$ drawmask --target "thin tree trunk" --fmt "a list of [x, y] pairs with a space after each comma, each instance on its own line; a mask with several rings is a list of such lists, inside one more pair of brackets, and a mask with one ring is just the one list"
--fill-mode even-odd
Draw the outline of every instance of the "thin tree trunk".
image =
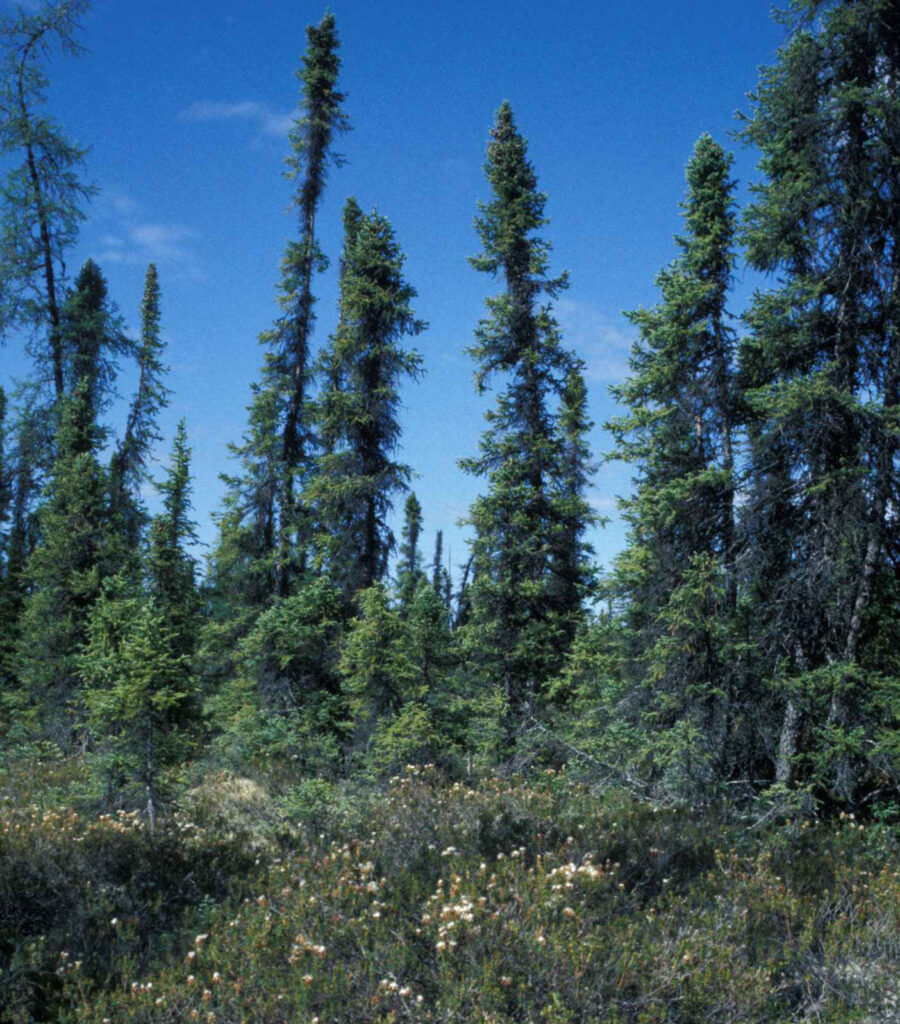
[[776, 782], [789, 786], [793, 785], [794, 777], [794, 770], [793, 759], [797, 752], [801, 721], [801, 715], [793, 699], [789, 697], [783, 718], [776, 762], [776, 770], [775, 774]]
[[147, 799], [146, 810], [151, 835], [155, 832], [156, 816], [154, 786], [155, 774], [155, 761], [153, 737], [153, 725], [151, 716], [148, 726], [146, 753], [145, 775], [146, 795]]
[[52, 243], [41, 183], [30, 135], [30, 116], [25, 99], [22, 73], [32, 46], [38, 41], [36, 36], [25, 49], [22, 60], [22, 70], [18, 78], [18, 93], [20, 113], [26, 128], [26, 163], [33, 192], [39, 228], [41, 253], [45, 283], [48, 315], [50, 320], [50, 343], [55, 393], [57, 402], [62, 398], [64, 387], [63, 360], [60, 315], [57, 298], [57, 288], [53, 260]]
[[[802, 721], [802, 715], [793, 698], [789, 696], [783, 718], [776, 761], [776, 782], [791, 786], [794, 780], [794, 768], [793, 759], [797, 752]], [[807, 658], [799, 640], [795, 646], [795, 664], [802, 674], [808, 670]]]

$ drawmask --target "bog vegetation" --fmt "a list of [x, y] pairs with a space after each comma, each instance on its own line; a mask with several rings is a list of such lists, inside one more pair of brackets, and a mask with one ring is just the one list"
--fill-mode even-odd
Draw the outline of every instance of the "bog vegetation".
[[[144, 501], [166, 388], [163, 282], [148, 266], [137, 338], [125, 331], [100, 266], [90, 259], [70, 278], [65, 269], [90, 197], [84, 153], [53, 119], [47, 56], [60, 48], [75, 55], [88, 0], [49, 0], [2, 20], [0, 329], [8, 344], [27, 344], [34, 371], [0, 403], [0, 1016], [11, 1021], [629, 1021], [899, 1020], [900, 643], [900, 452], [900, 10], [894, 0], [796, 0], [783, 15], [789, 38], [762, 73], [739, 135], [760, 157], [749, 206], [737, 210], [730, 153], [706, 134], [690, 154], [677, 258], [657, 275], [658, 304], [630, 313], [637, 336], [606, 455], [632, 466], [628, 545], [602, 577], [590, 549], [592, 455], [584, 369], [553, 314], [568, 277], [551, 265], [544, 196], [510, 103], [503, 102], [490, 129], [473, 267], [493, 291], [469, 348], [478, 388], [496, 393], [479, 448], [459, 462], [482, 486], [469, 512], [470, 557], [459, 569], [421, 552], [422, 513], [401, 455], [400, 390], [428, 370], [412, 342], [425, 329], [390, 220], [346, 200], [341, 253], [324, 253], [316, 231], [323, 193], [341, 180], [337, 141], [349, 130], [335, 17], [308, 28], [288, 157], [298, 228], [282, 259], [278, 320], [261, 334], [265, 355], [228, 468], [216, 543], [201, 574], [194, 558], [189, 433], [179, 425], [154, 516]], [[340, 260], [340, 303], [330, 334], [318, 322], [315, 285], [329, 258]], [[132, 361], [139, 381], [123, 423], [108, 422], [117, 370]], [[731, 309], [732, 277], [740, 261], [767, 276], [745, 311]], [[400, 543], [388, 525], [403, 500]]]

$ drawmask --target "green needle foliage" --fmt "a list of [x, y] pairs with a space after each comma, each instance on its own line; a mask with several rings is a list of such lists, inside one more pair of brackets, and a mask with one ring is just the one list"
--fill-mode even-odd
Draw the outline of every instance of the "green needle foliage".
[[32, 13], [19, 7], [15, 16], [4, 16], [0, 25], [2, 60], [0, 67], [0, 155], [20, 161], [8, 170], [2, 184], [2, 212], [0, 216], [0, 336], [12, 328], [26, 327], [36, 331], [38, 358], [49, 366], [56, 402], [63, 398], [65, 357], [62, 327], [66, 255], [75, 242], [85, 203], [96, 190], [78, 179], [86, 151], [68, 140], [61, 128], [40, 109], [45, 103], [49, 81], [43, 67], [54, 45], [73, 55], [82, 50], [73, 36], [89, 6], [88, 0], [57, 0]]
[[[742, 133], [760, 154], [760, 178], [740, 219], [730, 156], [706, 134], [691, 155], [675, 257], [656, 277], [656, 302], [627, 314], [636, 335], [608, 456], [633, 468], [633, 486], [620, 504], [629, 539], [604, 579], [593, 557], [590, 367], [566, 347], [554, 308], [568, 277], [552, 275], [544, 196], [508, 101], [496, 112], [484, 166], [489, 192], [474, 221], [481, 248], [470, 264], [493, 281], [471, 348], [478, 394], [493, 393], [478, 451], [459, 465], [479, 483], [467, 520], [470, 549], [455, 590], [441, 532], [430, 565], [422, 562], [423, 511], [401, 453], [402, 389], [424, 371], [411, 340], [425, 329], [391, 223], [350, 199], [344, 207], [336, 318], [327, 341], [316, 339], [327, 177], [344, 162], [334, 147], [348, 129], [334, 16], [308, 27], [288, 163], [298, 227], [282, 258], [279, 304], [230, 474], [206, 575], [198, 587], [188, 437], [179, 423], [153, 516], [143, 499], [167, 401], [157, 267], [147, 268], [137, 341], [126, 337], [100, 268], [89, 259], [70, 288], [65, 269], [91, 189], [81, 182], [84, 153], [46, 113], [48, 57], [70, 51], [89, 0], [45, 0], [0, 21], [0, 335], [34, 358], [30, 376], [0, 393], [0, 800], [44, 777], [84, 807], [136, 808], [108, 830], [149, 828], [176, 803], [231, 829], [228, 842], [266, 856], [305, 819], [325, 869], [353, 874], [361, 845], [334, 855], [326, 831], [361, 808], [363, 785], [427, 761], [453, 780], [459, 801], [477, 800], [463, 776], [553, 767], [542, 793], [563, 792], [563, 761], [661, 807], [765, 802], [766, 817], [844, 809], [892, 820], [900, 791], [900, 249], [900, 10], [895, 0], [796, 0], [782, 16], [788, 39], [763, 73]], [[520, 869], [545, 878], [526, 856], [521, 822], [491, 814], [423, 842], [416, 864], [427, 874], [467, 843], [494, 900], [493, 876]], [[0, 1018], [13, 991], [22, 1015], [51, 994], [40, 943], [12, 949], [0, 934]], [[568, 873], [607, 887], [620, 860], [572, 860], [575, 836], [553, 825], [535, 846]], [[378, 894], [378, 910], [345, 918], [358, 931], [385, 929], [388, 877], [368, 864], [364, 881], [341, 874], [350, 901]], [[742, 243], [752, 270], [768, 277], [740, 319], [728, 307]], [[665, 998], [646, 1012], [691, 1012], [684, 992], [701, 975], [660, 964]], [[668, 849], [652, 847], [653, 927], [664, 925], [660, 896], [676, 905]], [[563, 908], [552, 898], [532, 944], [539, 960], [552, 929], [580, 928], [578, 902]], [[240, 988], [247, 979], [213, 989], [185, 986], [213, 1014], [227, 989], [252, 1017], [270, 1005]], [[388, 971], [364, 1005], [402, 1014], [412, 1007]], [[175, 1012], [165, 998], [128, 988], [134, 1017], [150, 1021]], [[494, 1009], [514, 1019], [514, 963], [491, 989]], [[319, 1014], [313, 969], [298, 976], [293, 1007]], [[288, 925], [282, 967], [320, 949]], [[127, 404], [114, 391], [120, 360], [136, 360], [136, 390]], [[464, 957], [442, 918], [436, 971]], [[163, 822], [141, 849], [163, 862], [175, 829]], [[556, 1021], [572, 1017], [555, 987], [537, 1001]], [[638, 1004], [618, 973], [607, 978], [626, 1016]], [[79, 991], [77, 1016], [97, 1017], [90, 984]], [[198, 955], [217, 909], [198, 909]], [[634, 900], [637, 875], [610, 889], [618, 901]], [[267, 900], [259, 905], [261, 928], [279, 923]], [[109, 922], [105, 889], [90, 911]], [[78, 985], [65, 965], [52, 986]], [[584, 934], [559, 945], [562, 963]], [[767, 900], [785, 893], [766, 876]], [[155, 944], [141, 931], [140, 958]], [[331, 914], [314, 900], [303, 913]], [[94, 962], [91, 979], [113, 977]]]
[[336, 87], [340, 64], [334, 15], [327, 12], [318, 25], [307, 28], [307, 47], [298, 76], [302, 84], [302, 116], [296, 120], [290, 134], [292, 153], [288, 160], [288, 177], [300, 183], [293, 203], [300, 217], [301, 239], [288, 245], [283, 261], [280, 303], [285, 313], [264, 340], [274, 349], [285, 399], [283, 418], [275, 590], [283, 597], [291, 591], [292, 582], [305, 573], [310, 543], [310, 518], [296, 498], [311, 468], [314, 442], [310, 417], [311, 358], [310, 343], [315, 319], [312, 286], [313, 274], [325, 270], [328, 262], [316, 239], [316, 214], [322, 198], [329, 165], [340, 167], [344, 159], [331, 149], [334, 136], [350, 131], [349, 121], [341, 108], [345, 97]]
[[419, 335], [427, 325], [415, 316], [410, 304], [417, 293], [402, 275], [404, 259], [388, 220], [376, 212], [366, 216], [352, 199], [345, 208], [345, 240], [342, 264], [339, 326], [326, 357], [326, 385], [320, 401], [319, 419], [325, 446], [308, 492], [321, 530], [317, 543], [322, 565], [350, 603], [358, 591], [369, 588], [384, 579], [395, 540], [387, 521], [395, 495], [404, 491], [412, 472], [395, 459], [399, 441], [400, 382], [405, 378], [417, 379], [421, 372], [421, 355], [401, 348], [401, 338]]
[[131, 549], [137, 549], [147, 514], [141, 506], [140, 490], [147, 477], [146, 469], [153, 444], [161, 440], [158, 424], [158, 416], [168, 403], [170, 392], [163, 382], [167, 369], [161, 361], [164, 345], [160, 336], [160, 290], [156, 265], [151, 263], [147, 270], [141, 308], [141, 329], [137, 355], [139, 371], [138, 386], [130, 408], [124, 434], [112, 458], [110, 468], [113, 515], [121, 520], [125, 543]]
[[851, 798], [885, 777], [883, 729], [894, 729], [899, 710], [882, 678], [896, 673], [896, 626], [887, 611], [896, 595], [897, 416], [900, 411], [900, 340], [897, 249], [900, 172], [896, 156], [900, 132], [899, 57], [900, 10], [890, 0], [865, 0], [854, 4], [802, 3], [792, 11], [793, 35], [771, 67], [764, 69], [744, 137], [759, 149], [764, 178], [746, 215], [747, 256], [753, 266], [776, 277], [778, 284], [756, 295], [746, 318], [751, 333], [741, 350], [741, 371], [747, 408], [751, 477], [745, 522], [755, 541], [746, 563], [760, 675], [778, 680], [770, 710], [770, 728], [779, 735], [778, 777], [781, 782], [813, 781], [839, 799]]
[[80, 689], [77, 661], [81, 645], [85, 642], [91, 608], [100, 596], [103, 579], [119, 571], [126, 556], [110, 517], [109, 477], [97, 458], [106, 435], [97, 418], [106, 405], [113, 377], [112, 355], [124, 345], [117, 319], [108, 301], [106, 283], [96, 264], [89, 260], [83, 267], [63, 311], [63, 331], [67, 343], [66, 394], [60, 409], [60, 422], [55, 441], [55, 458], [38, 518], [40, 539], [23, 570], [28, 592], [22, 616], [18, 657], [19, 677], [51, 736], [69, 748], [80, 726], [74, 703]]
[[163, 512], [152, 519], [147, 564], [148, 589], [165, 624], [176, 639], [176, 652], [190, 656], [194, 650], [197, 631], [200, 625], [200, 610], [195, 575], [195, 562], [186, 549], [197, 542], [196, 526], [191, 517], [191, 500], [190, 449], [187, 443], [186, 428], [183, 419], [178, 425], [173, 445], [170, 465], [166, 478], [157, 485], [163, 499]]
[[[239, 472], [222, 476], [228, 488], [220, 524], [220, 540], [211, 560], [209, 582], [219, 622], [209, 637], [212, 646], [231, 646], [232, 638], [246, 634], [257, 614], [270, 605], [273, 596], [287, 597], [305, 577], [314, 530], [311, 515], [300, 496], [314, 467], [317, 443], [313, 430], [313, 366], [311, 343], [315, 319], [312, 279], [329, 264], [317, 241], [316, 220], [330, 166], [340, 166], [344, 159], [331, 149], [334, 137], [350, 130], [342, 108], [345, 96], [336, 88], [340, 65], [335, 18], [328, 12], [317, 26], [307, 28], [307, 47], [297, 76], [302, 84], [301, 113], [291, 129], [287, 176], [299, 183], [292, 203], [299, 214], [300, 238], [288, 244], [283, 258], [279, 300], [282, 313], [273, 328], [260, 336], [268, 348], [259, 385], [254, 385], [248, 427], [242, 442], [230, 449], [239, 462]], [[213, 661], [221, 657], [209, 649]]]
[[[488, 147], [485, 173], [494, 198], [481, 206], [476, 225], [484, 251], [470, 261], [475, 269], [501, 278], [502, 294], [486, 300], [490, 316], [480, 322], [471, 354], [477, 362], [476, 385], [481, 392], [497, 374], [507, 381], [488, 420], [477, 457], [461, 461], [464, 470], [487, 480], [489, 490], [472, 505], [468, 521], [474, 526], [472, 608], [465, 641], [486, 685], [502, 689], [506, 738], [510, 743], [521, 723], [536, 711], [544, 685], [560, 668], [563, 651], [581, 610], [581, 534], [592, 517], [581, 492], [588, 472], [583, 437], [588, 425], [573, 373], [578, 364], [564, 347], [549, 304], [539, 305], [542, 294], [553, 300], [567, 284], [566, 276], [548, 278], [549, 244], [534, 234], [546, 221], [543, 214], [545, 202], [508, 102], [499, 109]], [[557, 407], [566, 392], [569, 397], [566, 425], [561, 424]]]
[[418, 543], [422, 527], [422, 508], [415, 494], [409, 493], [404, 506], [404, 522], [402, 530], [402, 539], [397, 566], [397, 594], [402, 614], [406, 614], [411, 606], [420, 585], [426, 578], [422, 568], [422, 561]]
[[168, 614], [161, 614], [155, 601], [127, 595], [121, 577], [109, 581], [91, 614], [87, 642], [79, 664], [85, 687], [83, 696], [94, 738], [94, 753], [109, 802], [123, 797], [122, 789], [137, 786], [152, 830], [161, 798], [160, 777], [164, 770], [185, 760], [188, 750], [186, 727], [197, 717], [196, 695], [188, 657], [178, 652], [185, 639], [167, 626]]
[[733, 337], [725, 308], [732, 273], [735, 222], [730, 156], [706, 134], [697, 143], [687, 169], [688, 193], [682, 207], [686, 231], [677, 240], [681, 254], [658, 276], [661, 304], [629, 315], [641, 334], [630, 359], [632, 377], [612, 391], [629, 412], [609, 425], [617, 442], [616, 455], [636, 468], [633, 496], [621, 503], [630, 531], [628, 548], [619, 556], [612, 586], [629, 628], [628, 649], [633, 683], [642, 693], [631, 703], [648, 732], [666, 736], [663, 770], [671, 783], [698, 790], [731, 772], [729, 745], [736, 686], [728, 640], [736, 607], [734, 480], [735, 419]]

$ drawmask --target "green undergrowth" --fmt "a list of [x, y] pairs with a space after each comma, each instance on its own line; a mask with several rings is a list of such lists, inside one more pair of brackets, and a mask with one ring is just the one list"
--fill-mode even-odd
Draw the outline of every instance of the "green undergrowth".
[[261, 781], [214, 774], [188, 792], [153, 833], [136, 813], [95, 816], [6, 798], [0, 811], [0, 1021], [310, 1024], [332, 1022], [635, 1022], [891, 1021], [900, 1019], [900, 845], [891, 827], [844, 818], [826, 822], [769, 819], [760, 826], [727, 813], [656, 807], [622, 794], [596, 792], [559, 770], [524, 779], [487, 779], [470, 785], [442, 781], [434, 770], [420, 767], [381, 787], [337, 785], [310, 779], [272, 794]]

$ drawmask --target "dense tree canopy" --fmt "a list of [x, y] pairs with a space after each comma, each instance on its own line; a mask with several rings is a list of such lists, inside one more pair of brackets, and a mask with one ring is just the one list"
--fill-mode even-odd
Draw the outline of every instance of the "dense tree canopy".
[[[100, 266], [90, 258], [72, 282], [65, 271], [91, 189], [82, 179], [86, 154], [51, 117], [47, 59], [56, 47], [75, 53], [87, 0], [55, 0], [2, 20], [0, 282], [0, 333], [33, 360], [27, 378], [0, 392], [0, 761], [41, 754], [86, 765], [85, 791], [106, 805], [138, 805], [152, 822], [188, 779], [213, 767], [273, 779], [286, 792], [315, 776], [386, 776], [410, 761], [435, 763], [450, 776], [570, 760], [658, 801], [770, 800], [889, 813], [900, 786], [900, 583], [896, 512], [900, 498], [900, 356], [897, 243], [900, 212], [900, 15], [893, 0], [798, 1], [782, 16], [789, 37], [762, 75], [741, 131], [760, 158], [747, 209], [738, 210], [731, 154], [705, 133], [690, 154], [675, 257], [656, 277], [657, 301], [627, 314], [635, 332], [628, 377], [612, 389], [622, 412], [608, 424], [612, 458], [632, 467], [633, 487], [620, 501], [628, 542], [606, 574], [594, 563], [590, 373], [565, 339], [557, 309], [568, 276], [551, 274], [545, 197], [509, 102], [502, 103], [490, 130], [473, 268], [495, 284], [470, 348], [478, 394], [492, 393], [478, 452], [459, 462], [479, 485], [466, 519], [470, 549], [463, 567], [448, 563], [442, 523], [426, 523], [402, 449], [403, 393], [427, 368], [410, 344], [426, 327], [392, 222], [348, 198], [339, 225], [325, 198], [348, 124], [335, 15], [307, 29], [287, 161], [298, 227], [282, 258], [278, 312], [236, 441], [205, 574], [198, 577], [188, 434], [181, 420], [166, 471], [154, 472], [167, 406], [160, 274], [147, 267], [137, 339], [129, 338]], [[342, 226], [336, 310], [322, 311], [315, 298], [328, 263], [321, 240]], [[761, 277], [745, 311], [731, 307], [741, 260]], [[127, 367], [136, 382], [130, 400], [115, 390]], [[422, 551], [426, 528], [435, 534], [434, 556]]]

